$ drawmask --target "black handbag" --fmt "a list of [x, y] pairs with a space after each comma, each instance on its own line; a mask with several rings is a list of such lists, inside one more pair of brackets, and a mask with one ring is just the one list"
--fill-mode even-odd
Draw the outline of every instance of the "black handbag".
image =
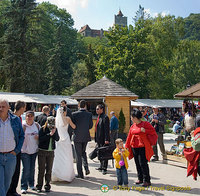
[[111, 145], [106, 145], [108, 146], [103, 146], [98, 148], [97, 150], [98, 160], [102, 161], [103, 160], [108, 160], [113, 159], [113, 155], [112, 154], [115, 149], [115, 146]]
[[98, 147], [97, 147], [89, 154], [89, 158], [92, 160], [97, 157], [97, 155]]

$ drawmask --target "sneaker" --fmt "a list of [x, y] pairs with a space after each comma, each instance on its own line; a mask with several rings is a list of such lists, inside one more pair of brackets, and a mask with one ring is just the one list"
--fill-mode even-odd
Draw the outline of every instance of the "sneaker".
[[27, 190], [22, 189], [21, 192], [21, 194], [26, 194], [27, 192]]
[[50, 189], [45, 189], [45, 192], [50, 192]]
[[43, 191], [41, 189], [37, 189], [37, 193], [41, 193]]
[[102, 170], [102, 174], [105, 175], [107, 174], [107, 170]]
[[96, 168], [96, 170], [100, 171], [101, 173], [103, 169], [101, 168]]
[[33, 186], [31, 186], [30, 189], [34, 191], [35, 190], [37, 189]]
[[138, 184], [136, 185], [141, 184], [144, 182], [140, 180], [138, 180], [138, 182], [137, 180], [135, 184]]
[[159, 161], [159, 158], [154, 157], [151, 161], [153, 162], [158, 161]]

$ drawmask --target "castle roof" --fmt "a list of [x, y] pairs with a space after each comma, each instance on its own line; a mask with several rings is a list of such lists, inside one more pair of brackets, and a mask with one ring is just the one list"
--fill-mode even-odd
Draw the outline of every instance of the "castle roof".
[[118, 16], [123, 17], [123, 15], [120, 9], [117, 15]]
[[90, 25], [86, 25], [82, 27], [81, 28], [79, 31], [80, 33], [86, 30], [90, 30], [92, 29], [88, 26]]
[[88, 86], [77, 92], [70, 97], [72, 97], [76, 99], [83, 98], [102, 98], [107, 96], [124, 97], [130, 97], [134, 99], [138, 98], [138, 96], [137, 95], [111, 80], [110, 80], [104, 76], [103, 78]]

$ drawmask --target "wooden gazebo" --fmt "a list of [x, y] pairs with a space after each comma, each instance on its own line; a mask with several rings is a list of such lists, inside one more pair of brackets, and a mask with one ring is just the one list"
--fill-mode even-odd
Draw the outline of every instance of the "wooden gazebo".
[[178, 98], [192, 98], [190, 99], [195, 98], [200, 98], [200, 83], [198, 83], [194, 85], [179, 93], [175, 94], [175, 97]]
[[[114, 111], [117, 117], [119, 117], [119, 113], [122, 108], [126, 121], [125, 132], [126, 133], [128, 133], [130, 126], [130, 114], [131, 106], [130, 101], [133, 100], [137, 99], [138, 97], [137, 95], [118, 84], [110, 80], [104, 76], [103, 78], [88, 86], [77, 92], [70, 97], [77, 99], [79, 102], [81, 99], [85, 99], [88, 103], [88, 110], [92, 112], [93, 114], [94, 124], [95, 126], [96, 118], [97, 118], [95, 109], [98, 104], [100, 103], [104, 103], [106, 107], [105, 110], [106, 113], [109, 117], [110, 111]], [[92, 132], [91, 130], [91, 135], [94, 136], [94, 126]]]

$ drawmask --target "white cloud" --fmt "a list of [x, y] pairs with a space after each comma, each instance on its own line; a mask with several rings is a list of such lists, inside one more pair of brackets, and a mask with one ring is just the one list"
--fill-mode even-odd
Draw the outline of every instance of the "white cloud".
[[53, 4], [57, 5], [60, 8], [65, 8], [69, 13], [73, 15], [74, 13], [75, 15], [79, 7], [80, 8], [87, 8], [89, 0], [37, 0], [37, 2], [42, 3], [40, 2], [48, 1]]
[[164, 16], [162, 17], [169, 15], [171, 13], [168, 11], [163, 11], [162, 13], [161, 11], [161, 16]]
[[151, 12], [149, 7], [148, 9], [144, 9], [144, 13], [145, 11], [146, 13], [151, 15]]
[[156, 17], [160, 14], [162, 14], [160, 15], [164, 17], [170, 14], [170, 12], [166, 10], [163, 11], [159, 13], [157, 12], [152, 12], [150, 8], [146, 9], [143, 10], [148, 14], [150, 14], [151, 17]]
[[88, 5], [88, 0], [80, 0], [80, 3], [82, 8], [86, 8]]
[[154, 17], [158, 17], [159, 14], [161, 14], [162, 17], [164, 17], [170, 14], [170, 12], [168, 11], [163, 11], [160, 13], [155, 13], [154, 12], [152, 16]]

